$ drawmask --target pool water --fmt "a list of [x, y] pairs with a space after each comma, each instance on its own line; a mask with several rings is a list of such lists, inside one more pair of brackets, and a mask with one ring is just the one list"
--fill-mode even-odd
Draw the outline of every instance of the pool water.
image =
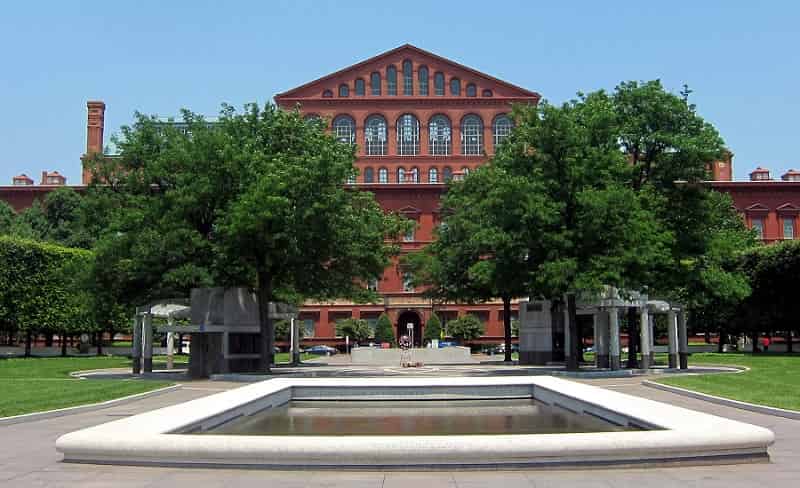
[[514, 399], [403, 401], [314, 401], [305, 400], [291, 401], [282, 406], [267, 409], [249, 416], [239, 417], [199, 434], [220, 435], [276, 435], [335, 436], [358, 435], [477, 435], [500, 434], [543, 434], [605, 432], [633, 430], [633, 427], [619, 426], [592, 416], [578, 414], [560, 407], [548, 405], [530, 398]]

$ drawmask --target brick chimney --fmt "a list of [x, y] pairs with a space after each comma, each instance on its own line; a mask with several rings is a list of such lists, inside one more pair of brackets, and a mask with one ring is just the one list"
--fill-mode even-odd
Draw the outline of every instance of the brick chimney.
[[86, 151], [84, 155], [84, 165], [82, 175], [82, 183], [86, 185], [90, 183], [92, 178], [91, 171], [86, 168], [85, 164], [85, 160], [95, 154], [102, 154], [103, 150], [104, 134], [104, 119], [105, 105], [103, 101], [87, 101], [87, 132]]
[[732, 165], [733, 153], [726, 150], [723, 156], [720, 160], [714, 161], [711, 164], [711, 176], [713, 181], [732, 181]]

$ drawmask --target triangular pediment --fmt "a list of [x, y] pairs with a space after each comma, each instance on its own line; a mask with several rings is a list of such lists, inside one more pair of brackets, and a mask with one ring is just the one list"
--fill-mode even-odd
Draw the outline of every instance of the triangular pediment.
[[397, 211], [398, 214], [408, 217], [420, 215], [422, 212], [422, 210], [418, 208], [411, 206], [405, 206]]
[[[410, 98], [404, 94], [403, 77], [403, 63], [408, 60], [412, 62], [414, 87], [412, 96], [423, 96], [418, 89], [420, 67], [426, 67], [428, 74], [428, 97], [435, 98], [434, 76], [438, 73], [443, 73], [445, 82], [445, 94], [437, 98], [453, 98], [450, 89], [450, 81], [456, 77], [460, 82], [460, 94], [457, 98], [467, 98], [467, 85], [473, 85], [475, 89], [473, 98], [502, 98], [539, 100], [540, 95], [471, 68], [408, 44], [401, 46], [277, 95], [275, 99], [278, 103], [305, 99], [380, 98]], [[389, 94], [387, 87], [387, 71], [392, 65], [397, 73], [396, 95]], [[377, 72], [381, 78], [383, 88], [380, 95], [371, 92], [371, 75]], [[356, 80], [363, 80], [364, 95], [356, 95]], [[346, 97], [340, 95], [339, 90], [342, 85], [347, 85], [348, 93]]]
[[747, 212], [768, 212], [769, 208], [766, 206], [760, 203], [755, 203], [745, 208], [746, 213]]
[[800, 212], [800, 207], [797, 206], [791, 203], [786, 202], [775, 209], [779, 212]]

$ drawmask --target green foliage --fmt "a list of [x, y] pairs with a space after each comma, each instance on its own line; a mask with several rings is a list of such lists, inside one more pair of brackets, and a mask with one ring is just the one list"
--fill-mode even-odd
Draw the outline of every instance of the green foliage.
[[40, 201], [37, 199], [33, 201], [32, 205], [18, 214], [12, 227], [10, 234], [23, 239], [40, 240], [47, 240], [49, 233], [49, 224]]
[[357, 343], [369, 339], [372, 335], [372, 331], [366, 320], [361, 319], [347, 318], [336, 322], [336, 335], [340, 337], [345, 337], [349, 336], [352, 341]]
[[467, 314], [454, 320], [449, 321], [447, 325], [449, 335], [461, 342], [475, 339], [481, 336], [484, 332], [484, 325], [480, 319], [474, 315], [470, 314]]
[[376, 325], [375, 334], [375, 341], [379, 343], [388, 343], [396, 346], [396, 340], [391, 322], [388, 316], [385, 313], [380, 315]]
[[[291, 338], [291, 324], [289, 320], [280, 320], [274, 323], [275, 331], [275, 339], [282, 341], [289, 341]], [[305, 336], [305, 330], [302, 324], [298, 324], [299, 338], [301, 341]]]
[[520, 321], [517, 319], [513, 319], [511, 320], [511, 324], [512, 336], [515, 337], [519, 337], [519, 331]]
[[423, 339], [429, 342], [435, 339], [437, 340], [441, 338], [442, 329], [442, 325], [440, 320], [436, 314], [433, 312], [425, 325], [425, 329]]
[[12, 227], [16, 218], [16, 214], [13, 209], [9, 204], [2, 200], [0, 200], [0, 235], [8, 234], [12, 231]]
[[0, 238], [0, 323], [15, 329], [34, 331], [68, 333], [88, 332], [94, 329], [90, 311], [91, 299], [85, 288], [86, 274], [92, 263], [93, 255], [87, 251], [6, 236]]

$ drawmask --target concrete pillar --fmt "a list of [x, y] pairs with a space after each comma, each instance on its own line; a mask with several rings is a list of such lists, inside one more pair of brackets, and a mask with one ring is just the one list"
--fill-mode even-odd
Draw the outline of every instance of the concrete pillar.
[[153, 337], [152, 318], [152, 314], [148, 312], [142, 313], [142, 341], [143, 363], [143, 370], [146, 374], [152, 372], [152, 347]]
[[571, 355], [570, 326], [571, 327], [575, 325], [570, 323], [568, 307], [566, 305], [563, 312], [564, 334], [564, 344], [565, 364], [569, 364], [569, 359]]
[[655, 364], [655, 357], [654, 359], [655, 351], [655, 314], [648, 314], [648, 324], [650, 344], [650, 364], [651, 366]]
[[292, 365], [297, 365], [300, 361], [300, 355], [299, 340], [300, 336], [299, 325], [299, 320], [295, 317], [290, 318], [291, 332], [291, 341], [290, 345], [291, 351], [291, 361]]
[[132, 373], [136, 375], [141, 373], [142, 342], [142, 332], [141, 317], [138, 313], [134, 316], [132, 328], [133, 335], [132, 340]]
[[620, 369], [620, 358], [621, 354], [619, 328], [619, 320], [617, 307], [610, 307], [609, 312], [609, 365], [612, 370], [616, 370]]
[[640, 316], [640, 330], [641, 358], [640, 368], [646, 370], [650, 368], [651, 362], [651, 344], [649, 320], [649, 314], [646, 305], [639, 308]]
[[688, 342], [686, 320], [686, 312], [682, 310], [677, 313], [678, 352], [679, 350], [679, 365], [680, 369], [688, 369]]
[[174, 355], [175, 351], [174, 342], [174, 332], [167, 332], [166, 344], [167, 348], [167, 369], [172, 369], [174, 366]]
[[677, 329], [677, 319], [675, 310], [670, 309], [667, 313], [667, 324], [668, 348], [669, 368], [678, 368], [677, 351], [678, 334]]
[[609, 368], [609, 312], [601, 309], [594, 314], [594, 320], [596, 341], [595, 345], [596, 363], [598, 368]]

